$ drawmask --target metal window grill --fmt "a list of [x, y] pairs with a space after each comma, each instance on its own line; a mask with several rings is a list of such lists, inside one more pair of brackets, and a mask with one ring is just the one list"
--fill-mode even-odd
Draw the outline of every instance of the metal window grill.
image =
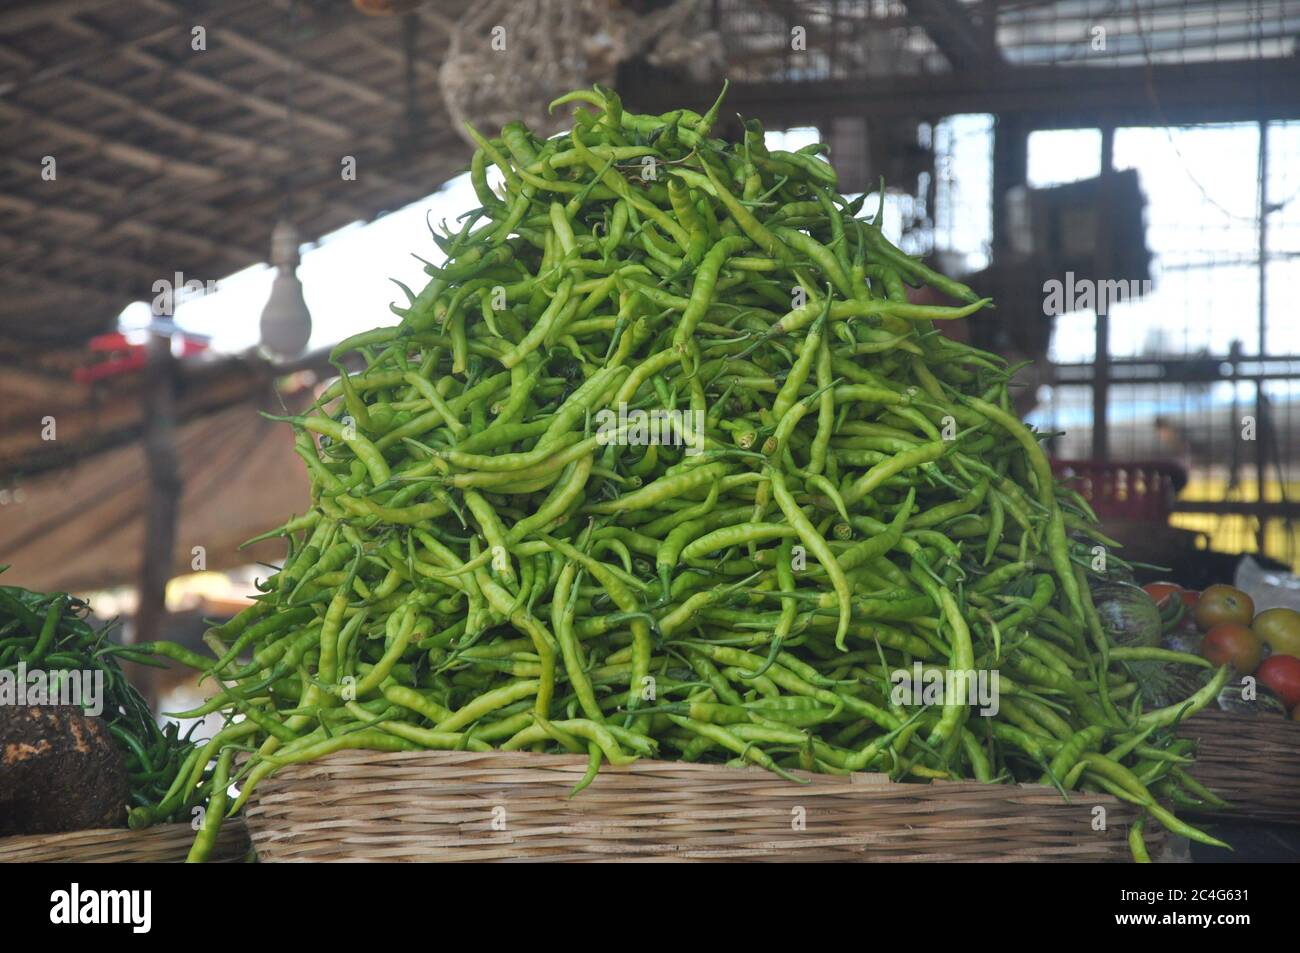
[[[706, 14], [725, 39], [730, 75], [741, 82], [803, 84], [805, 88], [871, 89], [871, 83], [933, 77], [938, 92], [916, 107], [933, 168], [915, 183], [895, 176], [890, 185], [916, 197], [905, 240], [910, 252], [937, 254], [946, 269], [976, 272], [999, 258], [998, 230], [1016, 229], [1004, 208], [1005, 174], [995, 143], [1004, 130], [1001, 115], [963, 115], [982, 103], [951, 88], [950, 76], [977, 76], [986, 69], [1096, 68], [1098, 77], [1173, 67], [1238, 70], [1215, 74], [1242, 85], [1230, 120], [1213, 112], [1214, 82], [1172, 104], [1150, 92], [1139, 119], [1078, 123], [1074, 149], [1105, 159], [1104, 168], [1136, 170], [1147, 200], [1145, 238], [1153, 256], [1151, 293], [1112, 307], [1102, 321], [1086, 310], [1058, 316], [1045, 359], [1056, 379], [1042, 390], [1034, 421], [1047, 431], [1067, 430], [1052, 446], [1061, 457], [1088, 458], [1098, 446], [1112, 460], [1167, 458], [1181, 462], [1190, 475], [1172, 523], [1205, 533], [1213, 549], [1261, 551], [1292, 564], [1300, 563], [1300, 538], [1291, 530], [1292, 501], [1300, 501], [1294, 465], [1300, 381], [1300, 339], [1287, 297], [1300, 277], [1300, 128], [1294, 108], [1275, 108], [1300, 96], [1266, 80], [1262, 67], [1296, 58], [1300, 24], [1300, 0], [892, 0], [767, 3], [713, 0]], [[1067, 118], [1031, 111], [1010, 125], [1029, 161], [1073, 130]], [[806, 31], [808, 56], [791, 46], [793, 28]], [[826, 128], [835, 113], [824, 108], [814, 121]], [[1073, 178], [1095, 174], [1104, 163], [1093, 161]], [[1060, 169], [1049, 169], [1045, 181], [1063, 181]], [[1104, 410], [1104, 426], [1093, 432], [1098, 409]], [[874, 103], [875, 122], [889, 109]], [[1025, 180], [1023, 166], [1010, 184]]]
[[[765, 0], [717, 0], [701, 5], [700, 16], [723, 33], [730, 77], [737, 80], [777, 80], [799, 82], [948, 72], [993, 50], [1006, 63], [1019, 66], [1067, 64], [1119, 67], [1157, 63], [1190, 63], [1293, 56], [1300, 27], [1300, 0], [956, 0], [826, 0], [778, 3]], [[808, 56], [791, 46], [791, 30], [804, 29]]]
[[[1107, 400], [1110, 455], [1119, 460], [1166, 458], [1180, 462], [1190, 474], [1172, 525], [1205, 533], [1212, 548], [1225, 551], [1257, 551], [1295, 566], [1300, 559], [1300, 538], [1292, 524], [1292, 504], [1300, 500], [1295, 467], [1300, 434], [1300, 336], [1285, 295], [1300, 273], [1300, 122], [1273, 122], [1172, 129], [1120, 129], [1115, 134], [1115, 164], [1138, 168], [1148, 199], [1148, 241], [1153, 253], [1154, 291], [1143, 299], [1111, 310], [1111, 383]], [[1093, 444], [1092, 382], [1095, 356], [1077, 345], [1090, 335], [1095, 315], [1080, 313], [1057, 318], [1057, 385], [1048, 389], [1036, 420], [1047, 430], [1067, 432], [1055, 441], [1055, 452], [1068, 458], [1087, 457]], [[1062, 335], [1074, 342], [1073, 353], [1059, 346]]]

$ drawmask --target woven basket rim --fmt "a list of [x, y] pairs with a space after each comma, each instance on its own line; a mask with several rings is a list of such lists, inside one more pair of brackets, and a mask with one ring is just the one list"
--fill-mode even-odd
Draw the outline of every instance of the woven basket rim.
[[1294, 794], [1300, 787], [1300, 723], [1268, 715], [1252, 715], [1206, 709], [1179, 725], [1179, 736], [1196, 742], [1196, 761], [1187, 767], [1192, 777], [1232, 804], [1229, 808], [1204, 807], [1188, 810], [1188, 815], [1292, 825], [1300, 825], [1300, 802]]
[[[127, 828], [94, 828], [55, 833], [19, 835], [0, 837], [0, 862], [35, 862], [41, 860], [75, 862], [89, 850], [92, 862], [103, 862], [121, 859], [162, 861], [183, 860], [194, 837], [194, 831], [189, 823], [180, 822], [153, 826], [138, 830]], [[231, 856], [248, 848], [252, 844], [242, 815], [223, 821], [216, 852], [220, 856]]]
[[[338, 861], [881, 860], [1014, 861], [1127, 859], [1127, 843], [1122, 833], [1137, 809], [1108, 795], [1090, 792], [1067, 803], [1054, 788], [1035, 784], [932, 780], [898, 783], [879, 773], [836, 775], [792, 772], [807, 784], [798, 784], [758, 767], [641, 759], [624, 766], [603, 766], [592, 786], [571, 800], [566, 794], [589, 768], [587, 756], [528, 752], [415, 751], [341, 751], [311, 762], [286, 766], [263, 781], [252, 795], [246, 813], [254, 844], [262, 861]], [[1111, 820], [1097, 842], [1088, 835], [1093, 808], [1103, 806]], [[808, 819], [808, 829], [789, 827], [796, 809]], [[490, 816], [499, 809], [510, 827], [494, 828]], [[1163, 841], [1160, 831], [1151, 831], [1148, 843]]]
[[1180, 723], [1180, 728], [1216, 723], [1239, 725], [1245, 728], [1258, 728], [1266, 732], [1280, 729], [1283, 734], [1289, 731], [1300, 731], [1300, 721], [1295, 721], [1290, 718], [1264, 714], [1254, 715], [1226, 711], [1215, 708], [1206, 708]]
[[[954, 790], [962, 788], [999, 791], [1016, 790], [1031, 794], [1049, 794], [1059, 802], [1060, 796], [1055, 787], [1029, 782], [981, 782], [976, 780], [923, 779], [896, 781], [881, 772], [856, 772], [846, 775], [790, 770], [790, 774], [809, 783], [796, 784], [756, 765], [737, 767], [717, 763], [673, 761], [648, 758], [640, 758], [626, 765], [601, 764], [600, 775], [652, 775], [657, 777], [672, 772], [717, 778], [720, 782], [740, 777], [771, 782], [774, 787], [806, 792], [817, 788], [808, 785], [825, 785], [837, 790], [848, 787], [887, 788], [901, 791], [932, 789]], [[358, 766], [367, 764], [408, 765], [414, 768], [483, 763], [499, 766], [514, 764], [534, 768], [587, 769], [589, 760], [585, 755], [493, 750], [485, 752], [428, 750], [385, 752], [361, 750], [339, 751], [309, 762], [281, 767], [253, 792], [252, 799], [256, 800], [263, 787], [292, 778], [313, 776], [344, 765]], [[1089, 792], [1089, 802], [1125, 803], [1107, 794]]]
[[[1020, 802], [1069, 807], [1055, 787], [1031, 782], [982, 782], [977, 780], [920, 779], [894, 782], [887, 774], [876, 772], [854, 772], [845, 776], [791, 769], [790, 774], [808, 783], [798, 785], [761, 767], [642, 758], [625, 765], [601, 764], [599, 777], [635, 777], [641, 775], [658, 779], [678, 771], [695, 783], [710, 778], [718, 781], [720, 794], [731, 790], [738, 778], [771, 786], [765, 793], [787, 792], [804, 796], [853, 790], [872, 791], [887, 790], [895, 794], [918, 793], [982, 793], [989, 797], [1014, 796]], [[509, 751], [472, 752], [428, 749], [419, 751], [384, 752], [363, 750], [339, 751], [310, 762], [284, 766], [262, 782], [250, 798], [250, 808], [262, 797], [287, 783], [327, 776], [333, 771], [375, 764], [408, 769], [413, 773], [459, 765], [481, 765], [490, 769], [510, 767], [575, 771], [580, 775], [589, 767], [586, 755]], [[1088, 804], [1125, 808], [1127, 803], [1108, 794], [1088, 791]]]

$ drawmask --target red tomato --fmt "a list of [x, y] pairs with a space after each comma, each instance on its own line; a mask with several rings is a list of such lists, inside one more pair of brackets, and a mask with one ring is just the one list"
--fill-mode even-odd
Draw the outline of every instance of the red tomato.
[[1266, 659], [1259, 667], [1256, 674], [1258, 681], [1279, 696], [1289, 710], [1300, 706], [1300, 659], [1288, 655], [1276, 654]]
[[1262, 644], [1258, 637], [1245, 625], [1227, 622], [1217, 624], [1210, 628], [1202, 645], [1202, 655], [1217, 666], [1231, 664], [1239, 676], [1253, 674], [1259, 666], [1262, 656]]
[[1154, 602], [1161, 603], [1169, 594], [1178, 594], [1181, 596], [1184, 590], [1177, 584], [1170, 582], [1154, 582], [1141, 587]]
[[1200, 593], [1194, 590], [1185, 589], [1175, 583], [1166, 581], [1158, 581], [1143, 586], [1144, 590], [1153, 601], [1160, 603], [1172, 594], [1180, 598], [1189, 609], [1195, 609], [1200, 597]]

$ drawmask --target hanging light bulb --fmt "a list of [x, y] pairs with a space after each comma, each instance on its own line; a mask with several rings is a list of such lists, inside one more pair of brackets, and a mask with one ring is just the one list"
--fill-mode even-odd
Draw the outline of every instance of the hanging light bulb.
[[286, 218], [276, 224], [272, 234], [271, 263], [278, 269], [268, 300], [260, 319], [261, 342], [263, 349], [276, 358], [286, 360], [300, 356], [304, 351], [311, 334], [312, 322], [304, 297], [301, 283], [296, 275], [299, 242], [297, 230]]

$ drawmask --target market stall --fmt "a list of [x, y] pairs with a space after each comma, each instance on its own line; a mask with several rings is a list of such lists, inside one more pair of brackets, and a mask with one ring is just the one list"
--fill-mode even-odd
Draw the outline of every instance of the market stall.
[[[232, 223], [219, 251], [178, 227], [186, 262], [256, 263], [234, 240], [256, 234], [272, 265], [255, 313], [234, 292], [176, 282], [197, 301], [236, 300], [230, 312], [105, 313], [60, 337], [10, 301], [17, 337], [0, 336], [0, 375], [32, 351], [32, 368], [0, 381], [14, 396], [0, 450], [0, 862], [644, 861], [1141, 862], [1184, 860], [1236, 846], [1224, 823], [1300, 831], [1300, 581], [1293, 574], [1287, 416], [1265, 386], [1284, 372], [1265, 359], [1270, 202], [1269, 122], [1295, 132], [1293, 98], [1227, 85], [1212, 115], [1259, 106], [1259, 355], [1111, 361], [1107, 304], [1057, 306], [1040, 277], [1063, 269], [1089, 287], [1132, 273], [1130, 304], [1157, 302], [1144, 215], [1159, 189], [1116, 160], [1117, 126], [1151, 118], [1125, 99], [1136, 77], [1096, 84], [1073, 120], [1007, 91], [1043, 52], [1035, 28], [981, 3], [978, 42], [953, 24], [977, 5], [907, 4], [888, 23], [794, 3], [813, 25], [842, 27], [847, 70], [878, 70], [872, 49], [898, 54], [878, 83], [922, 98], [864, 100], [862, 127], [844, 125], [848, 89], [785, 55], [806, 52], [799, 22], [728, 35], [721, 11], [680, 4], [564, 6], [538, 1], [508, 21], [508, 3], [436, 15], [429, 4], [355, 4], [376, 20], [349, 34], [355, 12], [279, 4], [212, 31], [216, 65], [182, 75], [284, 126], [275, 171], [241, 183], [240, 160], [278, 125], [193, 132], [214, 152], [199, 205]], [[1135, 389], [1132, 420], [1154, 418], [1169, 455], [1112, 446], [1113, 391], [1176, 381], [1231, 431], [1231, 462]], [[1029, 133], [1096, 120], [1098, 169], [1031, 189]], [[936, 181], [959, 152], [955, 116], [990, 109], [988, 216]], [[377, 292], [365, 281], [397, 264], [361, 222], [438, 185], [463, 165], [418, 233], [388, 232], [417, 262]], [[186, 637], [174, 597], [198, 571], [241, 580]], [[115, 36], [86, 11], [11, 20], [35, 50], [52, 35]], [[157, 240], [129, 267], [94, 240], [105, 278], [81, 298], [118, 302], [115, 282], [167, 258]], [[1094, 321], [1090, 377], [1063, 358], [1082, 310]], [[984, 247], [942, 255], [939, 226], [988, 227]], [[357, 242], [314, 268], [331, 293], [305, 294], [306, 256], [349, 238]], [[1212, 518], [1257, 520], [1249, 563]], [[789, 88], [803, 81], [826, 113], [797, 128]], [[1063, 388], [1091, 388], [1084, 426], [1063, 425]], [[258, 336], [225, 354], [218, 324], [233, 313]], [[169, 668], [186, 701], [159, 701], [153, 668]], [[251, 91], [283, 59], [283, 101]], [[424, 63], [414, 37], [438, 29], [440, 68]], [[404, 91], [401, 101], [366, 84], [371, 65]], [[1151, 92], [1182, 88], [1164, 67], [1141, 78]], [[334, 71], [321, 60], [356, 46], [369, 56]], [[443, 96], [433, 122], [421, 122], [424, 83]], [[402, 53], [385, 46], [375, 22], [401, 27]], [[511, 72], [486, 65], [523, 50], [533, 60]], [[47, 121], [52, 136], [77, 143], [75, 124]], [[250, 38], [289, 15], [285, 39]], [[152, 209], [189, 200], [167, 185]], [[203, 164], [160, 166], [199, 181]], [[0, 279], [21, 286], [21, 257]], [[1254, 415], [1237, 401], [1255, 383]]]
[[[998, 357], [933, 333], [934, 322], [962, 318], [992, 303], [896, 249], [856, 201], [837, 194], [835, 171], [816, 150], [767, 150], [755, 124], [739, 143], [710, 136], [726, 92], [703, 114], [681, 109], [668, 119], [626, 112], [612, 90], [578, 90], [553, 105], [582, 104], [570, 134], [542, 141], [517, 123], [480, 142], [472, 166], [481, 209], [437, 240], [449, 257], [399, 311], [401, 322], [345, 339], [332, 354], [362, 353], [366, 367], [340, 376], [305, 414], [283, 418], [312, 479], [312, 507], [274, 531], [289, 551], [257, 602], [206, 634], [209, 657], [163, 641], [95, 650], [95, 658], [173, 659], [220, 680], [212, 700], [181, 718], [222, 710], [227, 725], [134, 799], [130, 826], [144, 829], [201, 805], [206, 814], [191, 859], [207, 857], [224, 814], [249, 809], [257, 842], [307, 849], [272, 805], [300, 793], [293, 783], [262, 805], [262, 784], [283, 769], [361, 750], [367, 776], [396, 761], [432, 791], [462, 759], [404, 761], [401, 751], [478, 751], [483, 771], [529, 772], [527, 751], [584, 754], [587, 768], [568, 795], [601, 803], [602, 769], [653, 759], [757, 765], [792, 787], [873, 770], [923, 787], [874, 788], [899, 803], [984, 801], [982, 788], [952, 782], [1042, 785], [1032, 802], [1103, 803], [1127, 823], [1133, 857], [1147, 859], [1142, 823], [1217, 845], [1165, 805], [1224, 804], [1181, 768], [1191, 751], [1174, 729], [1220, 696], [1232, 671], [1250, 671], [1236, 638], [1254, 613], [1244, 593], [1209, 589], [1194, 606], [1208, 658], [1129, 639], [1156, 610], [1078, 492], [1057, 481], [1035, 435], [1007, 410], [1009, 371]], [[36, 664], [59, 640], [62, 604], [14, 598], [10, 656]], [[374, 788], [292, 774], [312, 809], [359, 810]], [[866, 817], [841, 826], [854, 851], [873, 857], [889, 812], [845, 789]], [[362, 824], [379, 856], [409, 839], [406, 799]], [[1014, 855], [1024, 849], [1010, 833], [981, 825], [971, 857]], [[730, 784], [730, 767], [666, 778], [666, 792]], [[957, 305], [913, 305], [907, 284], [934, 287]], [[347, 857], [351, 826], [338, 823], [317, 836]], [[723, 825], [728, 856], [747, 857], [739, 819]], [[535, 823], [548, 828], [567, 797], [541, 797]], [[1053, 823], [1089, 841], [1089, 811]], [[1156, 673], [1180, 665], [1193, 673], [1164, 685]], [[612, 822], [599, 808], [575, 832]], [[500, 196], [487, 185], [489, 165], [504, 177]], [[154, 767], [132, 746], [134, 775]], [[655, 173], [629, 182], [622, 165]], [[674, 849], [656, 827], [652, 850]]]

